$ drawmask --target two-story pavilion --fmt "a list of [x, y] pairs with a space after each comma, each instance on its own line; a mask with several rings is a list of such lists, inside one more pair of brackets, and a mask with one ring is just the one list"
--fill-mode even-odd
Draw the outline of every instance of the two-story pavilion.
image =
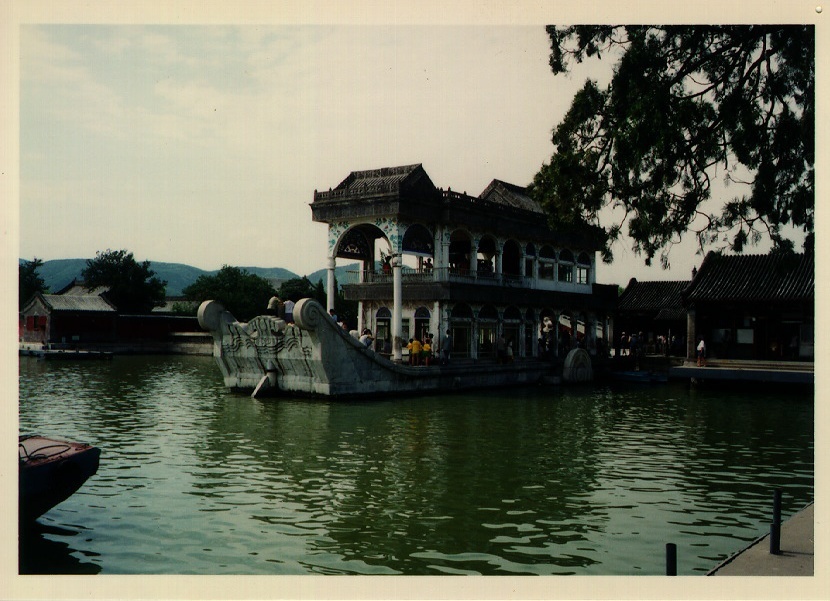
[[595, 284], [596, 245], [577, 235], [550, 230], [545, 213], [523, 188], [496, 179], [477, 197], [436, 187], [420, 164], [353, 172], [334, 188], [315, 192], [311, 208], [314, 221], [328, 223], [328, 309], [333, 308], [336, 259], [342, 258], [360, 261], [360, 271], [355, 282], [343, 286], [346, 298], [359, 301], [359, 329], [368, 328], [374, 332], [378, 351], [383, 342], [397, 361], [408, 338], [431, 332], [436, 342], [448, 330], [453, 333], [453, 357], [481, 358], [493, 355], [497, 337], [504, 336], [517, 359], [548, 353], [557, 357], [579, 344], [594, 355], [598, 347], [608, 349], [610, 318], [616, 303], [617, 287]]

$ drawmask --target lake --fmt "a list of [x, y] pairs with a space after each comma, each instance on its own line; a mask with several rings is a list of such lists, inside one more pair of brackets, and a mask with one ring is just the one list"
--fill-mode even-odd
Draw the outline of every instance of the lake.
[[664, 575], [666, 543], [676, 543], [679, 575], [701, 575], [769, 530], [774, 489], [782, 489], [785, 518], [814, 500], [814, 405], [812, 392], [697, 388], [685, 384], [542, 387], [360, 402], [294, 399], [256, 399], [226, 391], [211, 357], [117, 356], [112, 361], [65, 362], [20, 358], [20, 431], [89, 442], [102, 449], [99, 471], [75, 495], [40, 518], [20, 536], [20, 573], [85, 574], [177, 574], [620, 575]]

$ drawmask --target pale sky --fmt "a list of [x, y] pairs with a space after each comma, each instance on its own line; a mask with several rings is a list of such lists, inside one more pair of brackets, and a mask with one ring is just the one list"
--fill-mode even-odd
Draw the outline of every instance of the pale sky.
[[[421, 162], [435, 185], [477, 195], [495, 178], [526, 186], [553, 151], [550, 136], [587, 76], [608, 82], [612, 61], [590, 62], [567, 76], [554, 77], [548, 66], [549, 42], [542, 22], [513, 24], [365, 24], [354, 23], [258, 25], [26, 24], [20, 25], [20, 118], [19, 254], [26, 259], [90, 258], [99, 250], [125, 248], [141, 260], [187, 263], [210, 271], [223, 265], [283, 267], [303, 275], [326, 266], [326, 225], [312, 222], [310, 207], [314, 190], [334, 187], [352, 171]], [[701, 259], [691, 238], [671, 251], [671, 270], [645, 267], [626, 242], [616, 245], [614, 265], [598, 265], [597, 280], [625, 285], [629, 279], [686, 279]]]

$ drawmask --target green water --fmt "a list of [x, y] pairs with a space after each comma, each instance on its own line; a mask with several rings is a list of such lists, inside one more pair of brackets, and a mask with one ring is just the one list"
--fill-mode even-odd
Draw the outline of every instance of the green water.
[[211, 357], [118, 357], [109, 362], [46, 362], [28, 358], [20, 359], [20, 430], [91, 442], [103, 449], [99, 471], [77, 494], [40, 518], [35, 526], [21, 533], [20, 570], [25, 573], [180, 574], [313, 574], [664, 575], [666, 542], [677, 544], [678, 574], [701, 574], [769, 530], [773, 489], [783, 489], [785, 518], [813, 501], [813, 394], [761, 390], [743, 391], [694, 390], [685, 385], [537, 388], [361, 402], [258, 400], [226, 392]]

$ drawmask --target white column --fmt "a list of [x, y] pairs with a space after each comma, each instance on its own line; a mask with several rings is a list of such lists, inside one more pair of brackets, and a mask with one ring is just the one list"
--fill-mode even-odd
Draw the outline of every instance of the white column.
[[335, 295], [336, 294], [335, 287], [335, 277], [336, 257], [333, 256], [328, 258], [327, 279], [327, 310], [330, 311], [334, 309]]
[[393, 361], [401, 361], [402, 357], [402, 284], [401, 261], [401, 254], [394, 253], [391, 260], [393, 271], [393, 306], [391, 328], [392, 326], [393, 352]]

